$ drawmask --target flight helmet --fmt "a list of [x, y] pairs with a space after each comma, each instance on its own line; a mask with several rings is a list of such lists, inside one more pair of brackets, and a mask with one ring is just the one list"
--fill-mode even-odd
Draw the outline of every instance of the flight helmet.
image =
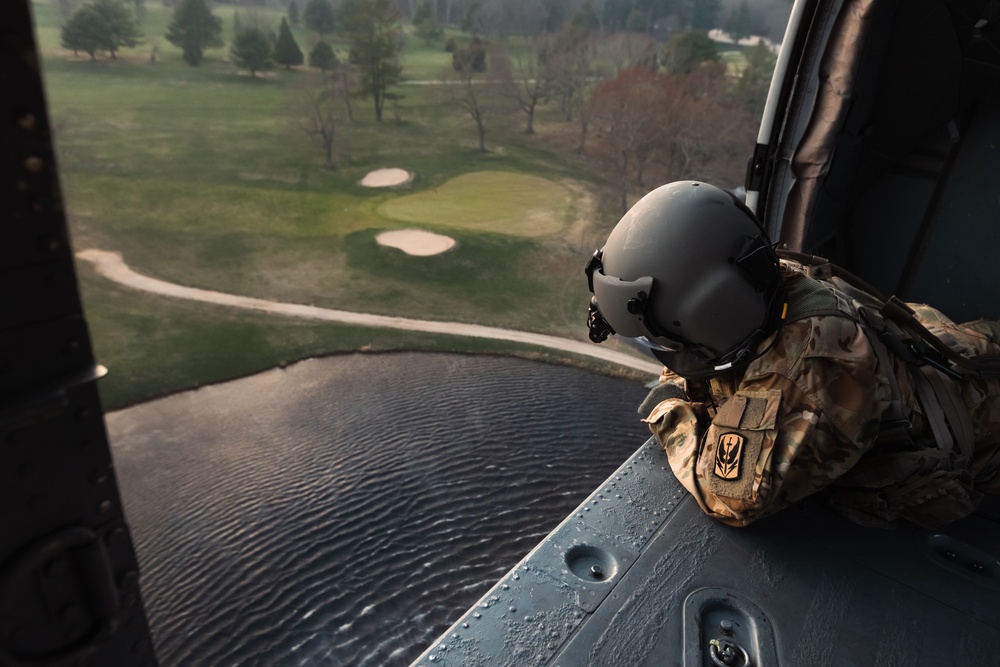
[[773, 303], [780, 275], [779, 261], [760, 224], [745, 205], [728, 192], [711, 185], [693, 181], [680, 181], [661, 186], [640, 199], [617, 224], [602, 248], [596, 251], [586, 269], [592, 296], [588, 318], [589, 336], [596, 343], [613, 334], [634, 338], [645, 345], [668, 368], [685, 378], [707, 377], [752, 360], [755, 346], [773, 329], [776, 320]]

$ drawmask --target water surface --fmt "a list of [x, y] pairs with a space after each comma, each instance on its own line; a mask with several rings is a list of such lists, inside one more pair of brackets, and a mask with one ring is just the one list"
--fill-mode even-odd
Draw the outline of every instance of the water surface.
[[165, 667], [196, 665], [406, 665], [483, 594], [644, 441], [649, 434], [634, 412], [645, 391], [639, 383], [599, 376], [580, 370], [509, 358], [410, 353], [330, 357], [161, 399], [109, 414], [107, 420], [121, 489], [142, 569], [143, 592], [160, 660]]

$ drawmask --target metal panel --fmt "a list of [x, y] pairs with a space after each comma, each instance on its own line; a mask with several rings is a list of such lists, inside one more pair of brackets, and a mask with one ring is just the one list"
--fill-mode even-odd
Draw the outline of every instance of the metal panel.
[[5, 149], [0, 159], [0, 192], [3, 238], [0, 247], [0, 525], [0, 665], [81, 664], [126, 666], [156, 664], [139, 590], [137, 564], [115, 479], [96, 383], [103, 371], [95, 362], [81, 308], [53, 150], [28, 3], [15, 1], [0, 4], [0, 143]]
[[[994, 497], [971, 516], [932, 532], [911, 526], [887, 530], [854, 525], [826, 510], [816, 498], [745, 528], [731, 528], [705, 516], [673, 476], [661, 446], [652, 438], [548, 537], [412, 664], [423, 667], [442, 665], [544, 665], [564, 667], [762, 665], [992, 665], [1000, 651], [1000, 610], [995, 603], [1000, 584], [1000, 534], [995, 528], [1000, 506]], [[589, 567], [576, 567], [582, 546], [603, 575], [596, 580]]]

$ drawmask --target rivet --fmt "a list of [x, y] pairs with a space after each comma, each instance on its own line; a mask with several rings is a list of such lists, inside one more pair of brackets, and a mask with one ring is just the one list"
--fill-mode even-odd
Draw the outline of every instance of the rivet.
[[18, 117], [17, 122], [18, 126], [23, 130], [28, 131], [33, 131], [37, 126], [37, 117], [30, 113], [25, 113]]
[[40, 251], [51, 253], [57, 251], [60, 247], [59, 239], [48, 235], [44, 235], [38, 238], [38, 247]]
[[102, 514], [105, 514], [111, 511], [114, 506], [112, 500], [105, 499], [99, 503], [97, 507], [97, 511]]
[[24, 159], [23, 166], [26, 172], [33, 174], [38, 174], [43, 171], [45, 164], [41, 158], [36, 156], [31, 156]]

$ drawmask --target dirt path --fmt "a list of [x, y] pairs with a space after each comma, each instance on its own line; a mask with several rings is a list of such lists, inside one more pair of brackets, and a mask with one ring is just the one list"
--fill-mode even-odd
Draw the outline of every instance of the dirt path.
[[122, 285], [154, 294], [287, 316], [357, 325], [518, 342], [599, 359], [658, 376], [662, 367], [658, 364], [587, 342], [561, 338], [547, 335], [464, 323], [423, 320], [361, 313], [266, 300], [183, 286], [139, 274], [126, 265], [120, 253], [93, 249], [76, 252], [78, 258], [93, 263], [99, 274]]

